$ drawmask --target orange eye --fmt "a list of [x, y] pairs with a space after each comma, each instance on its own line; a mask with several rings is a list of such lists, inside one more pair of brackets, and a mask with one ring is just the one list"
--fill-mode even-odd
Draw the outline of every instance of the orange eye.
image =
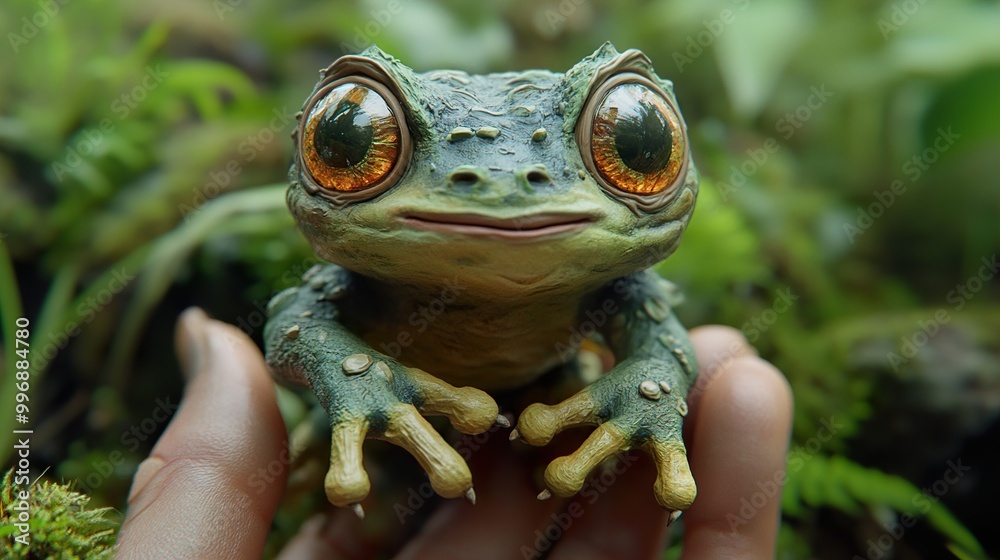
[[612, 186], [627, 193], [646, 196], [661, 193], [675, 185], [687, 156], [684, 131], [677, 113], [660, 94], [641, 83], [625, 82], [597, 92], [600, 97], [593, 115], [590, 148], [594, 166], [604, 180]]
[[401, 109], [386, 91], [384, 95], [375, 89], [376, 85], [351, 81], [332, 87], [313, 104], [306, 119], [300, 147], [307, 170], [315, 182], [323, 188], [341, 192], [356, 192], [371, 188], [383, 182], [399, 162], [402, 151], [403, 135], [400, 122]]

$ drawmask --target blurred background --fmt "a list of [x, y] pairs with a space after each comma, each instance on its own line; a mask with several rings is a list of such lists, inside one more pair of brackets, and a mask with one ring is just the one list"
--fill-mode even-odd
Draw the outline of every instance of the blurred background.
[[[212, 0], [137, 3], [120, 0], [9, 0], [0, 5], [0, 308], [5, 378], [0, 389], [0, 463], [12, 464], [14, 325], [19, 315], [31, 319], [33, 471], [54, 482], [71, 482], [96, 505], [122, 511], [132, 474], [164, 427], [182, 386], [172, 340], [176, 316], [195, 304], [260, 340], [265, 302], [316, 262], [283, 205], [294, 115], [324, 67], [338, 56], [375, 44], [419, 71], [447, 68], [478, 72], [539, 68], [564, 71], [606, 41], [647, 52], [660, 75], [673, 80], [703, 180], [697, 210], [681, 249], [658, 269], [688, 294], [679, 312], [684, 324], [722, 323], [741, 328], [763, 355], [784, 370], [795, 391], [796, 413], [784, 495], [779, 558], [983, 558], [1000, 555], [995, 512], [1000, 495], [1000, 284], [996, 262], [1000, 248], [1000, 3], [928, 0], [809, 2], [786, 0], [643, 1], [577, 0], [402, 0], [359, 2]], [[291, 513], [275, 521], [273, 548], [302, 520]], [[111, 539], [119, 514], [111, 509], [94, 541]], [[289, 418], [303, 412], [285, 395]]]

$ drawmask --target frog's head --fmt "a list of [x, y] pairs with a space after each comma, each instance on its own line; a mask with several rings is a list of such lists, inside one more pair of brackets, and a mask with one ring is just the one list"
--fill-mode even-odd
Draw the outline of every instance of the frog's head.
[[305, 104], [295, 137], [296, 154], [287, 201], [302, 231], [321, 257], [364, 275], [390, 282], [432, 287], [452, 278], [475, 293], [505, 297], [592, 289], [612, 279], [649, 267], [673, 252], [693, 210], [699, 181], [689, 153], [686, 129], [676, 105], [671, 83], [656, 76], [647, 57], [634, 49], [620, 54], [608, 43], [564, 74], [541, 71], [477, 75], [447, 70], [418, 74], [376, 48], [338, 59], [326, 71]]

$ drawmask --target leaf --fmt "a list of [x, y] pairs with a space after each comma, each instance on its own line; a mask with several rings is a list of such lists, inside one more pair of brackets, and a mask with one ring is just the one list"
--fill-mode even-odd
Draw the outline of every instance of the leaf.
[[888, 507], [899, 513], [923, 518], [949, 541], [949, 549], [961, 550], [973, 557], [982, 558], [985, 554], [979, 542], [965, 526], [961, 524], [940, 501], [928, 499], [918, 500], [923, 493], [911, 483], [900, 477], [888, 474], [876, 469], [866, 468], [839, 455], [829, 457], [811, 456], [802, 469], [789, 469], [783, 497], [783, 509], [787, 515], [798, 516], [802, 511], [795, 502], [800, 501], [814, 508], [831, 507], [855, 516], [861, 510], [854, 504], [863, 504], [869, 507]]
[[715, 56], [734, 114], [748, 120], [758, 115], [772, 94], [787, 64], [798, 51], [798, 46], [807, 35], [811, 25], [808, 6], [802, 3], [790, 3], [777, 0], [755, 0], [752, 5], [744, 2], [744, 9], [740, 9], [740, 3], [734, 3], [730, 9], [733, 14], [733, 22], [725, 25], [720, 18], [715, 20], [723, 26], [715, 41]]
[[221, 196], [205, 204], [186, 221], [181, 223], [177, 228], [136, 251], [135, 255], [142, 255], [138, 270], [135, 289], [130, 306], [121, 321], [114, 341], [108, 367], [111, 372], [112, 385], [119, 389], [123, 388], [125, 367], [133, 352], [147, 320], [195, 249], [220, 232], [232, 228], [243, 217], [273, 210], [286, 212], [284, 195], [287, 188], [285, 184], [280, 184], [241, 191]]

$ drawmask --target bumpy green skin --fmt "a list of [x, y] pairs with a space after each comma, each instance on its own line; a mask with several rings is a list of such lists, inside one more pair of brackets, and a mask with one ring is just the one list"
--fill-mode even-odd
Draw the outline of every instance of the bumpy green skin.
[[274, 317], [268, 323], [265, 333], [268, 350], [267, 358], [274, 371], [286, 380], [311, 385], [319, 400], [327, 410], [332, 424], [347, 419], [355, 410], [363, 410], [374, 432], [384, 431], [387, 425], [387, 412], [396, 401], [419, 403], [419, 395], [403, 368], [397, 367], [391, 383], [373, 383], [367, 373], [363, 376], [347, 376], [342, 371], [342, 361], [348, 356], [361, 353], [375, 354], [368, 345], [340, 323], [340, 311], [337, 305], [338, 300], [351, 296], [351, 273], [338, 267], [331, 266], [323, 268], [315, 268], [305, 277], [306, 285], [282, 292], [269, 303], [268, 311]]
[[[630, 435], [632, 445], [642, 445], [651, 438], [663, 442], [680, 440], [683, 414], [677, 409], [686, 410], [686, 404], [682, 404], [697, 376], [697, 366], [694, 351], [683, 327], [670, 310], [670, 303], [677, 298], [673, 286], [650, 271], [625, 278], [617, 287], [617, 292], [623, 292], [622, 316], [625, 324], [619, 323], [607, 333], [612, 350], [621, 359], [611, 375], [607, 375], [589, 387], [595, 399], [607, 407], [600, 412], [601, 421], [614, 423], [625, 433]], [[641, 397], [635, 389], [643, 380], [664, 381], [671, 387], [671, 392], [656, 400]]]
[[[309, 273], [303, 286], [276, 296], [265, 333], [268, 362], [277, 378], [311, 385], [335, 427], [346, 418], [365, 417], [369, 436], [383, 433], [398, 403], [411, 404], [424, 413], [424, 389], [409, 373], [416, 367], [450, 384], [492, 391], [522, 388], [564, 363], [571, 336], [599, 310], [615, 309], [604, 324], [594, 324], [617, 356], [618, 365], [585, 391], [597, 406], [596, 423], [610, 423], [627, 436], [623, 447], [660, 444], [683, 450], [680, 433], [686, 395], [698, 371], [686, 332], [669, 310], [676, 297], [670, 285], [646, 269], [674, 252], [693, 209], [699, 180], [690, 161], [679, 194], [652, 210], [604, 191], [583, 163], [574, 133], [578, 116], [597, 77], [624, 68], [647, 76], [672, 98], [672, 84], [657, 77], [645, 57], [633, 50], [620, 54], [607, 44], [564, 74], [541, 71], [474, 76], [452, 71], [417, 74], [374, 47], [347, 63], [337, 62], [323, 73], [324, 78], [360, 71], [389, 82], [403, 105], [413, 144], [412, 158], [400, 182], [372, 199], [353, 201], [330, 200], [310, 193], [304, 185], [309, 180], [300, 163], [292, 166], [287, 202], [299, 226], [320, 257], [337, 264]], [[504, 219], [538, 212], [576, 212], [599, 216], [589, 227], [569, 235], [528, 242], [456, 235], [407, 227], [399, 217], [413, 211], [472, 213]], [[340, 363], [351, 354], [365, 354], [393, 369], [391, 383], [377, 375], [345, 376]], [[448, 134], [457, 127], [496, 127], [499, 136], [448, 142]], [[672, 391], [654, 400], [639, 393], [639, 383], [649, 380], [668, 384]], [[692, 495], [663, 504], [673, 510], [688, 507]], [[546, 128], [546, 140], [532, 141], [532, 133]]]

